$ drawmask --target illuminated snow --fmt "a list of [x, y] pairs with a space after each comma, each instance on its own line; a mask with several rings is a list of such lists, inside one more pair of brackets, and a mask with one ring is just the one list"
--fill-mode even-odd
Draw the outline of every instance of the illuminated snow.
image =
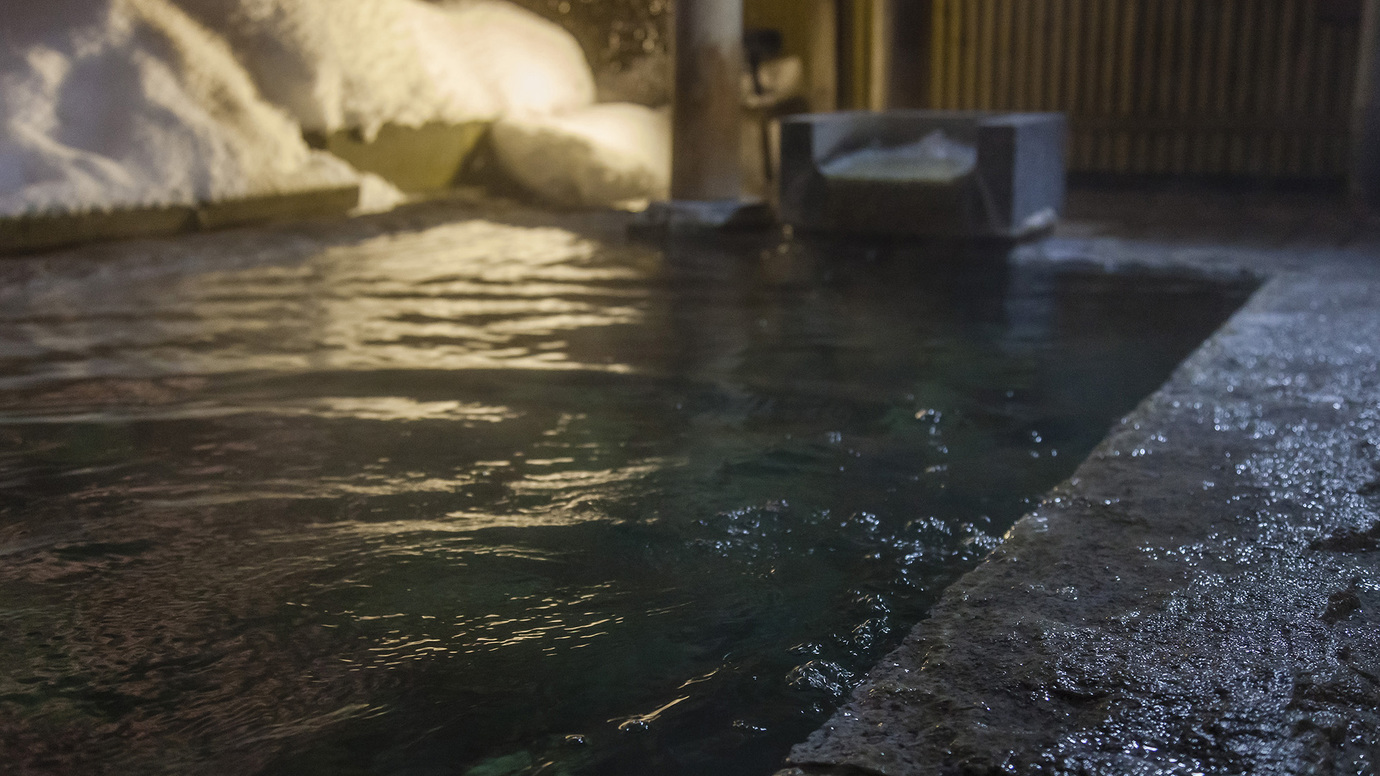
[[386, 122], [405, 126], [498, 119], [493, 136], [504, 166], [521, 183], [552, 203], [599, 207], [665, 195], [669, 173], [669, 123], [665, 113], [629, 104], [595, 105], [594, 77], [574, 36], [528, 11], [498, 0], [458, 0], [438, 5], [416, 0], [50, 0], [6, 9], [4, 49], [0, 49], [0, 216], [191, 204], [359, 182], [363, 191], [359, 213], [390, 209], [404, 197], [383, 179], [360, 175], [341, 160], [306, 148], [301, 132], [352, 129], [369, 136]]
[[47, 0], [41, 3], [14, 3], [5, 12], [6, 45], [0, 51], [0, 215], [182, 204], [348, 183], [356, 177], [347, 164], [307, 149], [294, 122], [264, 102], [224, 44], [165, 0]]
[[568, 206], [636, 206], [636, 201], [668, 196], [670, 165], [670, 113], [628, 103], [609, 103], [558, 116], [531, 118], [510, 118], [497, 121], [492, 130], [493, 147], [504, 168], [525, 188], [551, 203]]
[[267, 100], [285, 109], [305, 130], [329, 132], [344, 128], [360, 130], [369, 138], [385, 123], [414, 127], [431, 122], [457, 123], [491, 119], [504, 114], [545, 114], [585, 107], [595, 100], [594, 77], [577, 41], [562, 28], [509, 3], [483, 0], [436, 5], [420, 0], [176, 0], [188, 12], [225, 36]]

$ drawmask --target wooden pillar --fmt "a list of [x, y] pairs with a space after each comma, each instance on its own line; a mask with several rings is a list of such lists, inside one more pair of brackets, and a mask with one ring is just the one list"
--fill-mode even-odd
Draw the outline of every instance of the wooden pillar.
[[1356, 203], [1372, 206], [1380, 204], [1380, 0], [1365, 0], [1360, 35], [1359, 58], [1350, 137], [1351, 149], [1351, 161], [1349, 173], [1349, 187], [1351, 196]]
[[933, 108], [929, 91], [931, 58], [933, 5], [931, 0], [888, 0], [890, 7], [890, 31], [885, 43], [890, 52], [885, 108]]
[[840, 107], [839, 94], [840, 90], [839, 77], [840, 73], [838, 43], [839, 38], [837, 0], [815, 0], [807, 8], [811, 11], [810, 22], [810, 33], [808, 49], [805, 53], [809, 72], [809, 94], [811, 110], [818, 112], [834, 111]]
[[891, 97], [894, 57], [894, 41], [896, 8], [897, 0], [870, 0], [870, 29], [867, 38], [869, 60], [867, 94], [867, 108], [876, 111], [887, 110], [891, 105]]
[[671, 194], [673, 200], [701, 201], [736, 200], [743, 194], [740, 152], [742, 131], [740, 86], [743, 70], [743, 0], [676, 0], [674, 21], [675, 71], [675, 90], [673, 110], [673, 150]]
[[839, 0], [836, 6], [837, 56], [839, 75], [839, 109], [884, 110], [893, 106], [897, 60], [896, 55], [897, 19], [910, 17], [905, 11], [917, 0]]

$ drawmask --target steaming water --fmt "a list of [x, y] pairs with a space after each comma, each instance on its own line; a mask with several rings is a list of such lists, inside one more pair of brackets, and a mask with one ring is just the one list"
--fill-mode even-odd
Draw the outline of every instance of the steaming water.
[[105, 263], [36, 258], [6, 265], [0, 307], [0, 772], [110, 774], [765, 774], [836, 705], [862, 672], [922, 617], [944, 585], [977, 562], [1034, 498], [1068, 474], [1101, 436], [1239, 303], [1246, 290], [1170, 279], [1067, 275], [1007, 266], [999, 254], [830, 243], [674, 251], [604, 246], [570, 233], [472, 220], [316, 250], [273, 246], [216, 256], [203, 250]]

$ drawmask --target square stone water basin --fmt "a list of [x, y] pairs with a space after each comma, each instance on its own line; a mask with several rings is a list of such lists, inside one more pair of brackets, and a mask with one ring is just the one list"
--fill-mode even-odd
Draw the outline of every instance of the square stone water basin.
[[1055, 223], [1065, 200], [1065, 120], [1063, 114], [932, 111], [890, 111], [807, 114], [784, 118], [781, 129], [780, 213], [783, 221], [796, 229], [864, 234], [1017, 239], [1045, 231]]

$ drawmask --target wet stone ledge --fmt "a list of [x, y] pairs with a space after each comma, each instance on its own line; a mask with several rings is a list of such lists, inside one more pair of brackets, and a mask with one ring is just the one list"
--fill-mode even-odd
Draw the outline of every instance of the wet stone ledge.
[[792, 751], [785, 776], [953, 774], [1372, 774], [1380, 770], [1380, 251], [1373, 249], [1256, 252], [1136, 241], [1054, 239], [1027, 250], [1024, 260], [1091, 262], [1102, 266], [1260, 273], [1268, 280], [1247, 305], [1178, 369], [1168, 383], [1122, 422], [1072, 477], [1018, 524], [988, 561], [954, 585], [903, 645], [879, 664], [831, 721]]
[[0, 216], [0, 256], [17, 255], [94, 243], [143, 238], [157, 238], [239, 226], [290, 222], [304, 220], [343, 217], [359, 203], [359, 187], [355, 184], [334, 187], [311, 189], [182, 206], [175, 205], [131, 208], [121, 210], [27, 215], [10, 217]]

